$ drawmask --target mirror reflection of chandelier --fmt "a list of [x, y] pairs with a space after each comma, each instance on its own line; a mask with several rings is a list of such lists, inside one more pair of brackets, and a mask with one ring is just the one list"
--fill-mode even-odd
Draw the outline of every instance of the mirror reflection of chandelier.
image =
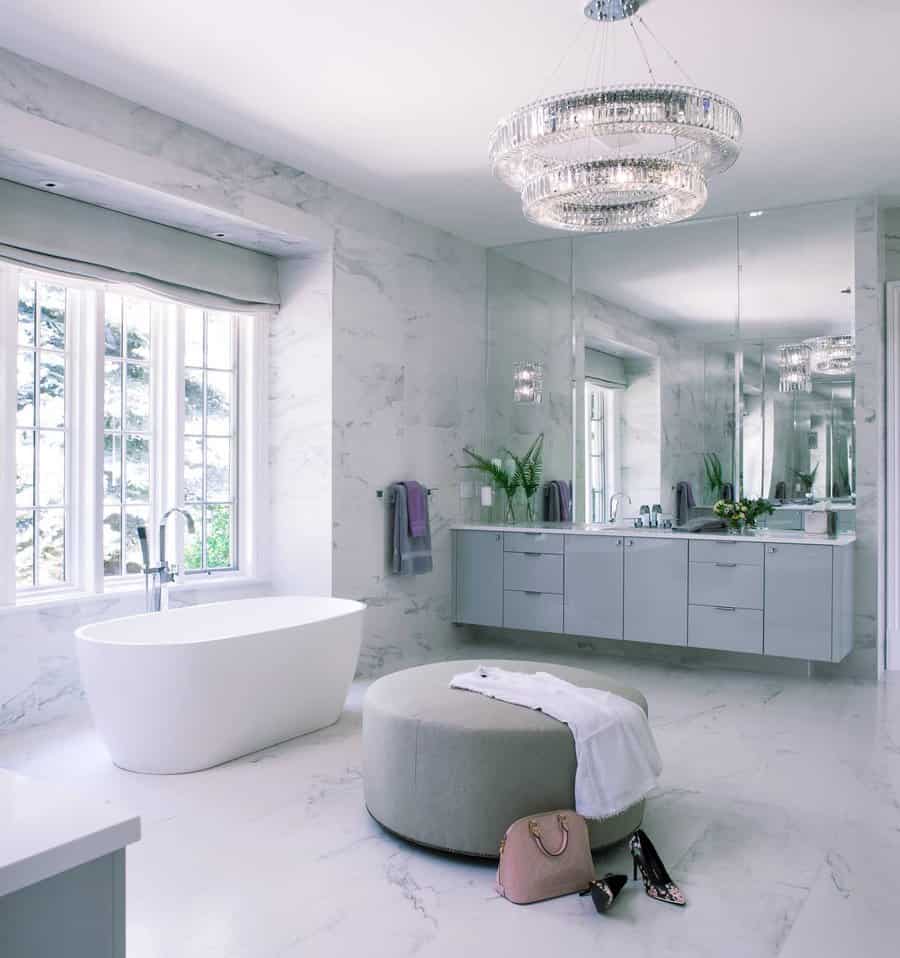
[[812, 375], [836, 376], [852, 374], [855, 362], [855, 341], [853, 335], [813, 337], [797, 344], [781, 346], [779, 352], [779, 388], [781, 392], [812, 392]]
[[855, 357], [855, 348], [854, 337], [847, 335], [827, 337], [817, 337], [804, 341], [810, 348], [810, 367], [812, 374], [837, 375], [849, 373], [853, 368]]

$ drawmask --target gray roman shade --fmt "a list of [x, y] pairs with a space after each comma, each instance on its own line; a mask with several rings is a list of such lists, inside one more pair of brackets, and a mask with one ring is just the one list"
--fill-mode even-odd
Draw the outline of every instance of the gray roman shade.
[[0, 179], [0, 259], [18, 265], [104, 282], [127, 284], [176, 301], [206, 308], [246, 312], [275, 312], [279, 303], [276, 260], [272, 257], [138, 218]]
[[628, 382], [625, 374], [624, 361], [621, 357], [614, 356], [593, 348], [585, 348], [585, 377], [607, 386], [623, 388], [627, 387]]

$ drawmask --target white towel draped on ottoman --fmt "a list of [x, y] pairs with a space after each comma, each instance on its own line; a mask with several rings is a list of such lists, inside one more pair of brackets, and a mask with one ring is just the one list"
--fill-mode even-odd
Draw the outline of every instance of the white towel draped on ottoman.
[[574, 737], [577, 765], [575, 784], [575, 810], [586, 818], [603, 819], [617, 815], [641, 800], [656, 784], [662, 765], [653, 735], [643, 710], [636, 703], [610, 692], [577, 686], [544, 672], [530, 674], [493, 667], [480, 667], [474, 671], [453, 676], [451, 688], [471, 691], [502, 701], [540, 711], [568, 725]]

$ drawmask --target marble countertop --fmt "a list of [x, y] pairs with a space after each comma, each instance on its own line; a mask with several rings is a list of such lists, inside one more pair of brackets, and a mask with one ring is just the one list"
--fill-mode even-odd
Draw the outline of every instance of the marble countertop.
[[4, 896], [32, 884], [118, 850], [140, 839], [140, 818], [95, 798], [88, 800], [69, 790], [0, 769], [0, 896]]
[[456, 523], [450, 527], [455, 530], [478, 530], [483, 531], [620, 536], [629, 538], [648, 537], [720, 541], [724, 539], [739, 542], [757, 542], [765, 544], [812, 544], [828, 546], [848, 546], [856, 541], [856, 533], [849, 532], [832, 539], [826, 535], [778, 530], [760, 531], [753, 535], [734, 537], [725, 532], [701, 533], [689, 533], [666, 529], [635, 528], [631, 526], [619, 526], [565, 523], [508, 524], [476, 523]]

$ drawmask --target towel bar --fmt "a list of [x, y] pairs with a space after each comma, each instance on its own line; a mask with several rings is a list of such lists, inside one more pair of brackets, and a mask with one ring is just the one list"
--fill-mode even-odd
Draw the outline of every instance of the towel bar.
[[[377, 498], [384, 499], [389, 502], [392, 502], [392, 498], [386, 495], [387, 490], [380, 489], [376, 491]], [[437, 491], [437, 489], [427, 488], [426, 491], [427, 496], [431, 497], [432, 493]]]

